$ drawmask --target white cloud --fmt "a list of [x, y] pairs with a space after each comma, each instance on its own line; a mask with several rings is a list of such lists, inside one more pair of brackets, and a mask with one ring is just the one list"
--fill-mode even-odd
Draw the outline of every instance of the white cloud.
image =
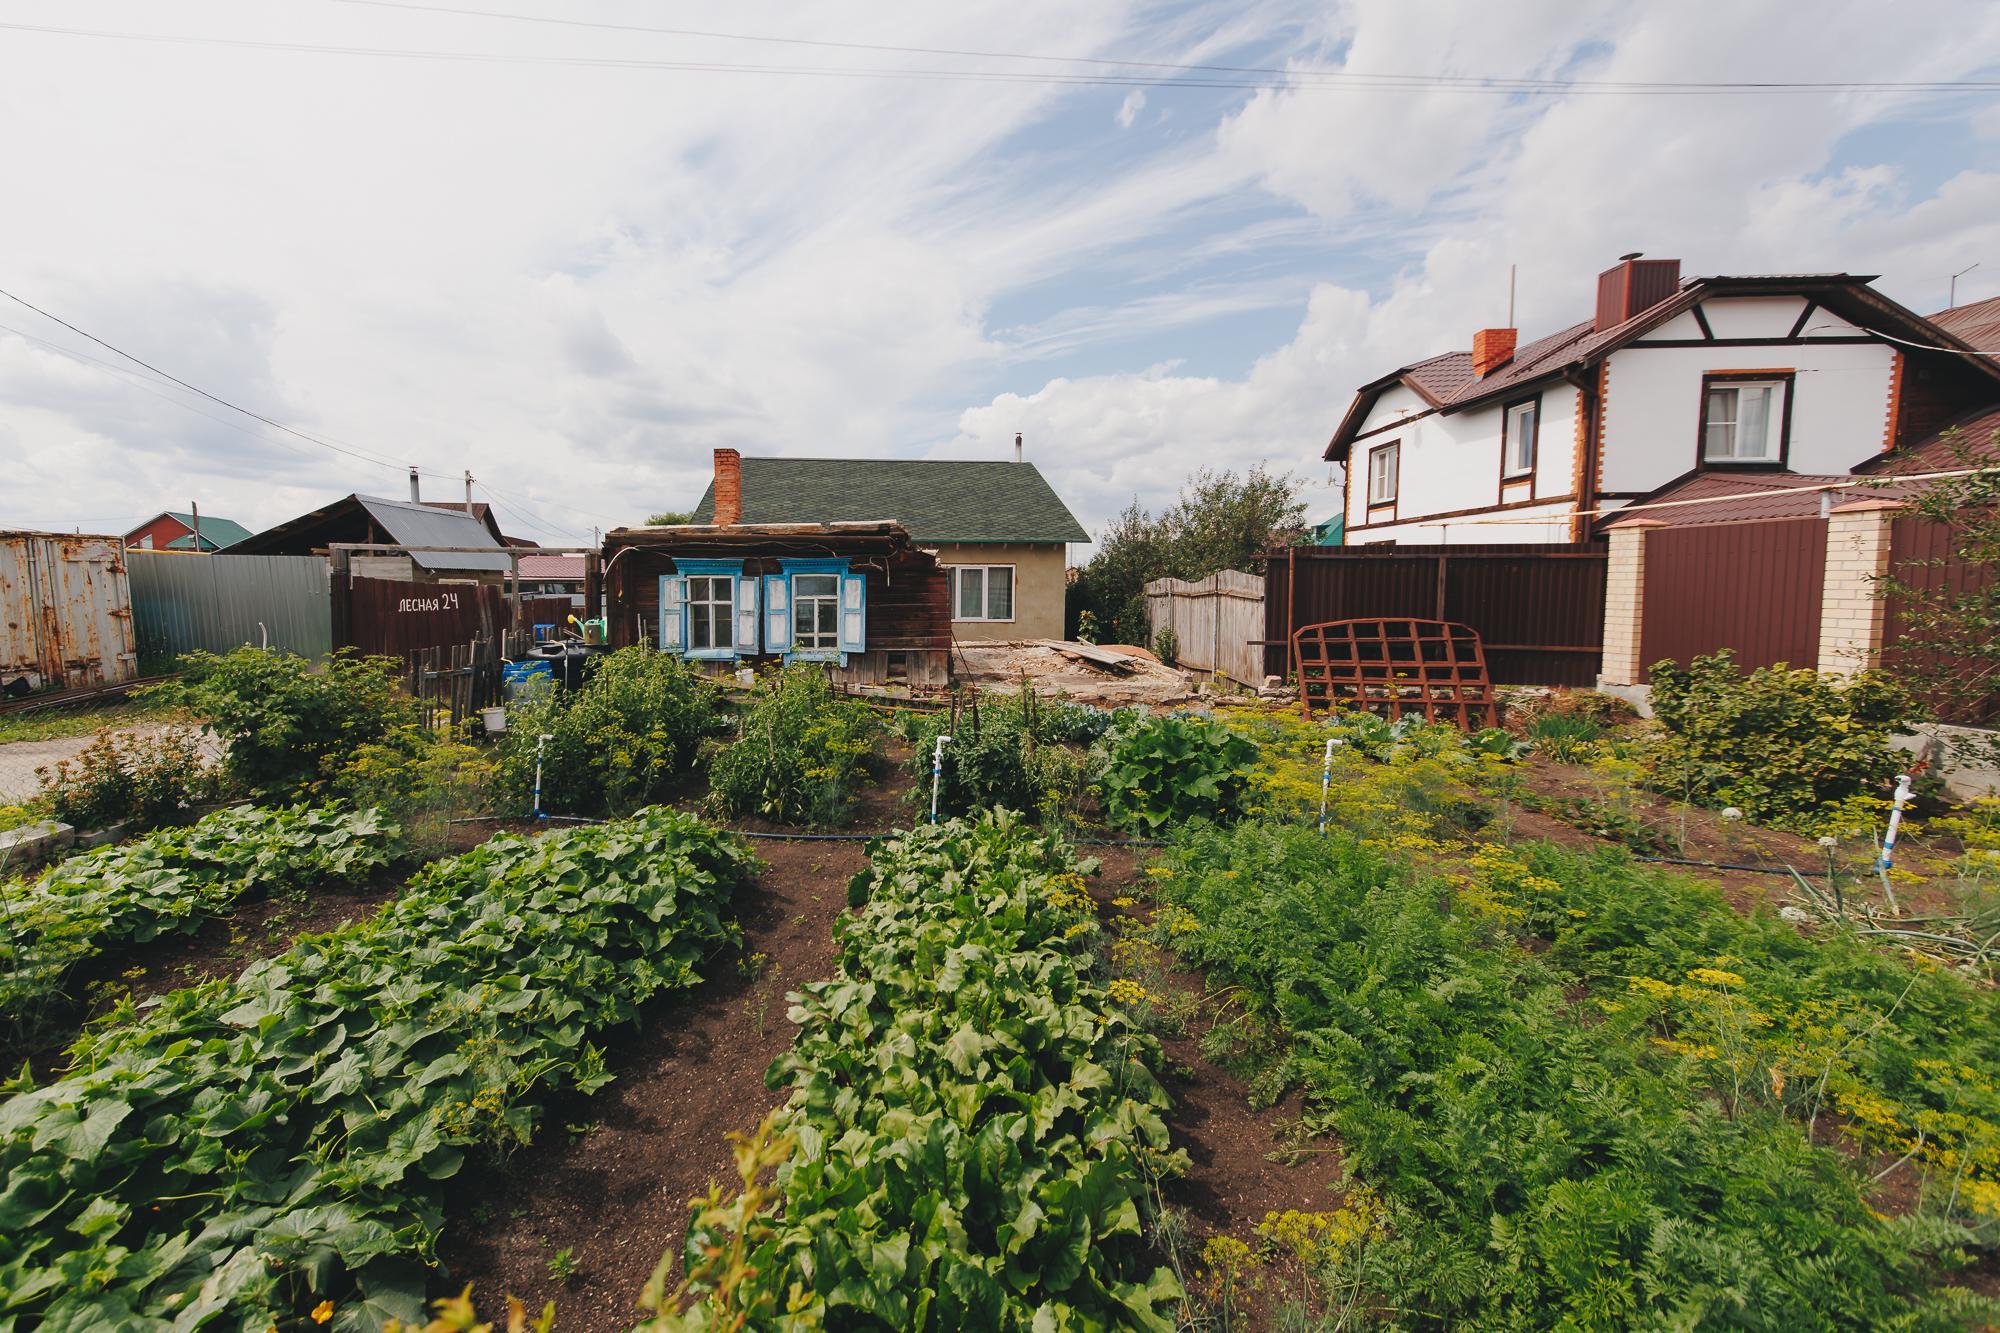
[[[1850, 131], [1948, 111], [1886, 96], [1508, 98], [1441, 90], [1216, 93], [1128, 89], [1108, 127], [1105, 90], [912, 78], [847, 79], [358, 57], [11, 34], [0, 54], [1, 170], [12, 188], [0, 222], [3, 285], [232, 400], [391, 460], [479, 474], [569, 532], [693, 502], [719, 443], [766, 452], [1003, 454], [1015, 429], [1093, 527], [1135, 494], [1158, 504], [1195, 465], [1267, 462], [1325, 479], [1318, 452], [1357, 383], [1503, 318], [1508, 264], [1521, 266], [1521, 322], [1530, 333], [1575, 319], [1596, 270], [1625, 249], [1681, 255], [1691, 271], [1828, 266], [1883, 273], [1885, 290], [1924, 309], [1941, 304], [1944, 275], [2000, 248], [2000, 163], [1968, 160], [1938, 180], [1886, 152], [1846, 164], [1835, 153]], [[1413, 7], [1393, 0], [1066, 4], [1051, 0], [793, 6], [749, 0], [690, 9], [680, 25], [903, 45], [1428, 73], [1616, 78], [1954, 78], [2000, 43], [2000, 12], [1941, 3], [1927, 24], [1882, 25], [1876, 6], [1755, 4]], [[264, 431], [181, 391], [141, 385], [0, 329], [0, 525], [115, 524], [189, 501], [256, 526], [351, 489], [399, 492], [401, 477]], [[103, 0], [81, 19], [59, 0], [17, 0], [10, 21], [332, 45], [644, 59], [990, 69], [973, 58], [862, 56], [343, 6], [279, 7], [227, 0], [171, 8]], [[665, 22], [639, 0], [587, 0], [562, 12], [616, 22]], [[1300, 322], [1257, 346], [1212, 334], [1294, 306]], [[0, 323], [109, 361], [110, 355], [16, 307]]]

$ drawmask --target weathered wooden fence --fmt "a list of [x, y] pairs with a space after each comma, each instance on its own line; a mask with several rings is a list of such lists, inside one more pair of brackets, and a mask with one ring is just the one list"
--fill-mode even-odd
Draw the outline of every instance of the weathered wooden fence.
[[404, 655], [407, 668], [406, 689], [417, 702], [422, 720], [426, 726], [448, 721], [454, 727], [462, 724], [478, 710], [499, 704], [502, 696], [502, 645], [491, 638], [476, 638], [466, 643], [415, 649]]
[[316, 556], [202, 554], [131, 550], [126, 552], [138, 653], [151, 662], [161, 662], [196, 649], [222, 653], [247, 644], [284, 650], [310, 658], [322, 658], [333, 649], [326, 560]]
[[1799, 668], [1818, 665], [1827, 543], [1827, 521], [1821, 517], [1656, 528], [1647, 535], [1640, 667], [1670, 659], [1684, 664], [1696, 657], [1730, 647], [1740, 668], [1750, 670], [1783, 662]]
[[1162, 629], [1172, 628], [1176, 642], [1177, 665], [1197, 670], [1213, 671], [1250, 685], [1261, 683], [1264, 655], [1257, 643], [1264, 629], [1264, 578], [1227, 569], [1198, 581], [1159, 579], [1145, 585], [1150, 632], [1156, 639]]
[[1296, 627], [1336, 620], [1403, 617], [1458, 622], [1479, 632], [1494, 683], [1581, 686], [1594, 685], [1602, 653], [1607, 544], [1451, 545], [1352, 547], [1277, 547], [1267, 551], [1263, 647], [1266, 672], [1286, 675], [1291, 634]]

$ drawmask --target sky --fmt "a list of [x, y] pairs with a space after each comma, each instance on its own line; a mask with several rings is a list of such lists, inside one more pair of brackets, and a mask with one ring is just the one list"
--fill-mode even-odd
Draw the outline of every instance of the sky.
[[[1942, 308], [1955, 271], [1960, 302], [2000, 295], [2000, 92], [1857, 89], [1714, 93], [1688, 84], [1954, 82], [2000, 78], [2000, 5], [1777, 0], [1464, 4], [1428, 0], [761, 3], [648, 0], [0, 0], [0, 287], [48, 314], [0, 297], [0, 527], [116, 532], [188, 503], [259, 529], [351, 492], [402, 497], [417, 464], [426, 498], [461, 499], [467, 469], [510, 533], [560, 544], [696, 502], [720, 445], [750, 454], [985, 459], [1009, 457], [1014, 435], [1092, 532], [1133, 501], [1158, 509], [1195, 469], [1264, 466], [1298, 476], [1313, 519], [1338, 511], [1337, 475], [1319, 455], [1357, 385], [1506, 321], [1510, 265], [1524, 341], [1587, 316], [1597, 273], [1628, 251], [1682, 259], [1684, 274], [1857, 271], [1921, 313]], [[60, 319], [208, 395], [171, 383], [55, 320]], [[1488, 80], [1540, 80], [1545, 91], [1497, 90]]]

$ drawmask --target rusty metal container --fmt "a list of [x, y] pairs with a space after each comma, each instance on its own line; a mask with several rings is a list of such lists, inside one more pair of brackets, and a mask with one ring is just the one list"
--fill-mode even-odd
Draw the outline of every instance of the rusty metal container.
[[0, 530], [0, 689], [10, 694], [46, 688], [82, 688], [119, 683], [137, 676], [137, 659], [129, 584], [119, 537]]

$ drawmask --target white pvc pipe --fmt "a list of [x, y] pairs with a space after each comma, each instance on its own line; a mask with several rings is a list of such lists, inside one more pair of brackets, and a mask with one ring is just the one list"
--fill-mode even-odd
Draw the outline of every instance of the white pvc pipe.
[[533, 818], [543, 819], [547, 817], [540, 805], [542, 789], [543, 755], [546, 741], [553, 738], [552, 733], [541, 733], [538, 740], [533, 799]]
[[1319, 820], [1319, 833], [1323, 835], [1326, 828], [1330, 782], [1331, 766], [1335, 747], [1341, 743], [1339, 738], [1330, 737], [1326, 742], [1323, 762], [1322, 787]]
[[933, 760], [933, 789], [930, 814], [930, 822], [934, 824], [938, 823], [940, 789], [941, 785], [942, 757], [945, 745], [953, 738], [947, 734], [941, 734], [936, 738]]

